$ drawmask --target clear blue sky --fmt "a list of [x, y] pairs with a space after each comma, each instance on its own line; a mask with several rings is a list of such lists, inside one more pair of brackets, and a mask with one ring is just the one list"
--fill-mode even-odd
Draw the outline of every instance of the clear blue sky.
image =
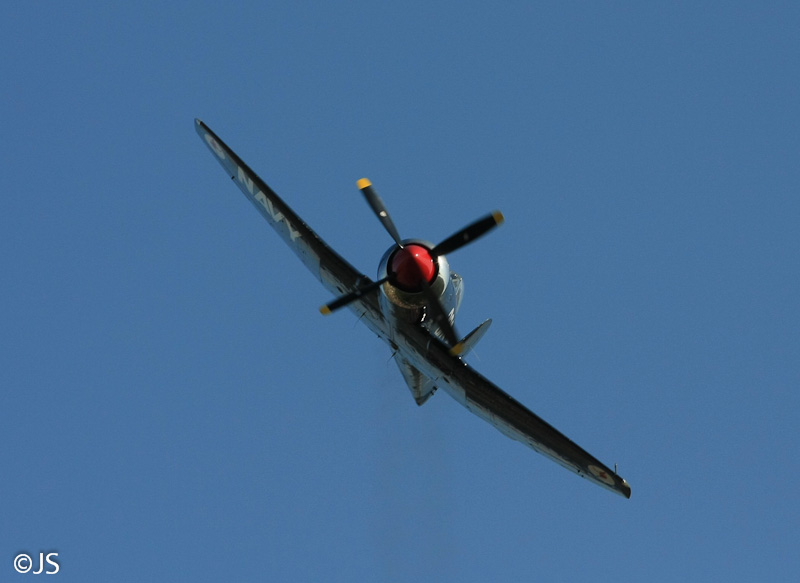
[[[547, 3], [409, 2], [390, 6], [360, 2], [132, 3], [14, 3], [0, 20], [0, 157], [2, 296], [0, 319], [0, 581], [23, 580], [11, 563], [18, 552], [58, 551], [61, 581], [725, 581], [791, 581], [800, 569], [799, 439], [800, 285], [800, 10], [794, 2]], [[489, 316], [495, 323], [469, 360], [477, 369], [623, 475], [634, 489], [629, 501], [596, 487], [497, 432], [441, 393], [418, 409], [385, 347], [347, 312], [322, 319], [316, 309], [329, 298], [225, 175], [192, 127], [195, 116], [210, 124], [329, 244], [370, 276], [390, 241], [355, 188], [357, 178], [371, 178], [404, 236], [439, 240], [495, 207], [508, 218], [502, 228], [449, 258], [467, 285], [458, 327], [465, 332]]]

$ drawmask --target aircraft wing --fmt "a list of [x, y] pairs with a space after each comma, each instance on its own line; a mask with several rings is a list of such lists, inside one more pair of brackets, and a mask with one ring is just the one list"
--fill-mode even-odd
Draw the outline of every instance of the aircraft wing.
[[[330, 247], [201, 120], [195, 119], [195, 129], [231, 178], [256, 208], [326, 289], [335, 296], [341, 296], [369, 283], [370, 279], [358, 271]], [[379, 335], [385, 335], [385, 324], [375, 295], [367, 295], [349, 305], [359, 318], [363, 317], [370, 328]]]
[[[391, 336], [408, 367], [427, 377], [434, 386], [445, 389], [450, 395], [472, 412], [489, 422], [506, 435], [525, 444], [581, 476], [623, 496], [630, 497], [631, 490], [627, 482], [565, 436], [504, 392], [457, 357], [450, 354], [448, 347], [419, 325], [402, 323], [399, 329], [391, 331], [383, 317], [375, 294], [365, 294], [348, 305], [377, 334], [386, 339]], [[327, 290], [335, 296], [344, 295], [370, 283], [370, 279], [359, 272], [332, 249], [211, 130], [201, 120], [195, 120], [196, 130], [229, 175], [251, 202]]]
[[628, 483], [605, 465], [477, 372], [458, 357], [451, 355], [447, 347], [418, 325], [406, 325], [394, 336], [402, 355], [434, 382], [436, 386], [445, 390], [457, 401], [475, 414], [493, 425], [508, 437], [521, 442], [582, 477], [627, 498], [632, 494]]

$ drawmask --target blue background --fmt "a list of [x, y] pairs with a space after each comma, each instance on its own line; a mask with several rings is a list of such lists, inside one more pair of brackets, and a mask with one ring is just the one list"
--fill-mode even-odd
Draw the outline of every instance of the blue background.
[[[795, 2], [541, 2], [295, 2], [219, 3], [16, 3], [6, 8], [0, 24], [0, 193], [0, 267], [0, 580], [24, 580], [11, 566], [18, 552], [57, 551], [61, 581], [378, 581], [794, 580], [799, 567], [798, 465], [800, 142], [800, 11]], [[624, 476], [634, 489], [629, 501], [594, 486], [507, 438], [441, 393], [418, 409], [385, 347], [346, 311], [323, 319], [316, 308], [330, 298], [238, 191], [193, 130], [194, 116], [204, 120], [333, 247], [370, 277], [390, 241], [354, 185], [367, 175], [379, 190], [403, 236], [440, 240], [493, 208], [505, 212], [506, 225], [449, 259], [466, 283], [459, 325], [462, 334], [490, 316], [495, 323], [469, 360], [478, 370]]]

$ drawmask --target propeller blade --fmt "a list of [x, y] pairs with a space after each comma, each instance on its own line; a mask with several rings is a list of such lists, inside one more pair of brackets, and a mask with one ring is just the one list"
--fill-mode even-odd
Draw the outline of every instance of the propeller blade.
[[450, 352], [456, 356], [464, 349], [460, 345], [456, 331], [444, 309], [441, 304], [437, 295], [433, 290], [428, 282], [423, 279], [423, 291], [426, 297], [426, 308], [429, 315], [442, 332], [448, 345], [451, 347]]
[[437, 245], [432, 250], [432, 254], [436, 256], [445, 255], [460, 248], [465, 245], [482, 236], [495, 227], [503, 223], [505, 219], [500, 211], [495, 211], [485, 217], [474, 222]]
[[367, 201], [383, 225], [386, 230], [390, 235], [398, 246], [402, 247], [401, 239], [397, 230], [383, 202], [369, 180], [365, 177], [357, 181], [357, 185], [365, 197]]
[[320, 312], [324, 315], [328, 315], [335, 311], [376, 290], [390, 278], [386, 277], [376, 281], [375, 281], [339, 298], [330, 303], [320, 307]]

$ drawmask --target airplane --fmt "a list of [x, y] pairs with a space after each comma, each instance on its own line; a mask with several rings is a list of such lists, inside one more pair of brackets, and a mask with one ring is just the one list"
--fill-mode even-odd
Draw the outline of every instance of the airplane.
[[402, 239], [372, 182], [363, 177], [356, 184], [393, 242], [380, 261], [377, 279], [373, 280], [358, 271], [328, 245], [201, 120], [195, 118], [195, 129], [231, 178], [256, 208], [324, 287], [337, 298], [319, 308], [326, 315], [344, 307], [349, 308], [373, 332], [390, 346], [399, 369], [417, 404], [422, 406], [439, 387], [477, 416], [487, 421], [507, 436], [526, 445], [582, 477], [619, 495], [630, 498], [631, 489], [627, 482], [601, 462], [469, 366], [463, 359], [483, 336], [492, 322], [489, 318], [461, 339], [455, 331], [454, 320], [462, 299], [462, 278], [451, 270], [446, 256], [485, 234], [503, 222], [502, 213], [495, 211], [462, 229], [438, 244], [419, 239]]

